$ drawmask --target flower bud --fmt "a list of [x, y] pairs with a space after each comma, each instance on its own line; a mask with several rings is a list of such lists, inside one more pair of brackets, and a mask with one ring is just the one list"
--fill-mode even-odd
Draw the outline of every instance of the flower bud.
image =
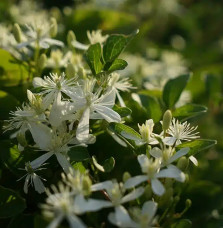
[[50, 19], [50, 25], [51, 23], [50, 31], [50, 35], [51, 37], [55, 37], [57, 34], [57, 30], [58, 28], [56, 19], [53, 17], [51, 18]]
[[73, 64], [69, 63], [68, 64], [66, 70], [66, 74], [68, 78], [74, 78], [76, 74], [75, 68], [74, 68]]
[[47, 57], [44, 53], [40, 55], [38, 62], [38, 67], [41, 71], [45, 66], [47, 61]]
[[171, 123], [172, 118], [172, 114], [170, 110], [168, 110], [164, 113], [163, 118], [163, 129], [165, 133], [167, 130], [168, 130]]
[[72, 42], [76, 40], [76, 37], [73, 31], [71, 29], [68, 33], [67, 38], [67, 43], [69, 47], [73, 47]]
[[16, 136], [19, 143], [22, 147], [26, 147], [28, 145], [25, 137], [25, 134], [19, 132], [19, 134], [18, 132]]
[[122, 177], [124, 184], [130, 177], [131, 179], [131, 176], [129, 172], [124, 172], [123, 177], [123, 179]]
[[187, 199], [185, 203], [187, 209], [191, 207], [192, 203], [193, 202], [189, 199]]
[[15, 39], [19, 44], [21, 42], [22, 38], [22, 32], [20, 26], [16, 23], [15, 22], [13, 29], [13, 34], [15, 38]]
[[177, 163], [177, 166], [180, 170], [185, 171], [187, 169], [189, 162], [187, 157], [184, 156], [180, 158]]
[[83, 180], [82, 185], [84, 192], [85, 196], [86, 196], [90, 195], [91, 191], [91, 187], [92, 183], [91, 179], [87, 176], [84, 176]]

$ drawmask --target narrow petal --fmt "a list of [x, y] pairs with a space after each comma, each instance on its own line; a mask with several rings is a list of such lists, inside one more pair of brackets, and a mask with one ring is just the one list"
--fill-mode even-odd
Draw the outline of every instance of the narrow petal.
[[45, 187], [42, 181], [39, 177], [39, 176], [34, 173], [33, 178], [34, 187], [36, 191], [40, 194], [44, 192], [45, 192]]
[[53, 155], [53, 152], [48, 152], [44, 154], [31, 162], [30, 164], [33, 169], [35, 169], [39, 167], [47, 160]]
[[144, 154], [142, 154], [137, 157], [139, 163], [141, 167], [145, 167], [148, 163], [149, 161], [148, 157]]
[[150, 221], [151, 221], [153, 217], [154, 217], [157, 210], [157, 203], [156, 203], [152, 201], [149, 201], [145, 202], [142, 208], [142, 214], [144, 214], [148, 216]]
[[82, 115], [82, 116], [78, 125], [76, 133], [76, 137], [80, 142], [85, 140], [89, 138], [89, 124], [90, 112], [90, 108], [86, 108]]
[[54, 45], [63, 47], [64, 45], [64, 43], [58, 40], [49, 38], [46, 38], [42, 39], [42, 41], [51, 45]]
[[87, 227], [81, 220], [81, 219], [74, 215], [69, 215], [68, 217], [67, 215], [68, 222], [71, 228], [87, 228]]
[[82, 50], [87, 50], [89, 46], [90, 45], [86, 45], [79, 42], [75, 40], [76, 41], [72, 41], [72, 45], [76, 48]]
[[148, 180], [148, 177], [145, 175], [141, 175], [137, 176], [130, 178], [125, 182], [124, 187], [127, 189], [132, 188], [138, 185], [147, 180]]
[[74, 202], [75, 208], [75, 213], [81, 214], [87, 212], [92, 212], [97, 211], [103, 208], [111, 207], [112, 205], [112, 203], [108, 201], [102, 200], [89, 199], [85, 199], [83, 195], [77, 195], [75, 198]]
[[152, 189], [155, 194], [160, 196], [164, 194], [165, 190], [165, 189], [162, 183], [157, 179], [152, 179], [151, 181]]
[[174, 137], [166, 137], [163, 139], [163, 143], [167, 145], [171, 146], [176, 142], [176, 138]]
[[69, 162], [65, 156], [60, 153], [57, 153], [55, 154], [60, 165], [66, 173], [69, 173], [69, 168], [70, 170], [71, 166]]
[[196, 166], [198, 166], [198, 162], [196, 158], [194, 156], [190, 156], [189, 158], [192, 163]]
[[188, 153], [190, 150], [190, 148], [186, 147], [187, 148], [183, 148], [178, 151], [170, 158], [168, 162], [171, 163], [178, 159], [179, 158], [187, 154], [188, 154]]
[[141, 196], [144, 192], [144, 188], [142, 187], [140, 187], [136, 189], [131, 192], [122, 198], [121, 203], [125, 203], [136, 199]]
[[25, 193], [27, 194], [28, 192], [28, 187], [29, 181], [31, 176], [28, 174], [25, 179], [24, 185], [24, 189], [23, 187]]
[[38, 77], [34, 77], [32, 82], [35, 89], [37, 87], [41, 87], [45, 86], [45, 82], [42, 78]]
[[161, 158], [162, 157], [162, 153], [161, 149], [157, 148], [159, 147], [156, 147], [152, 148], [149, 152], [153, 157], [157, 158]]
[[112, 110], [112, 109], [105, 106], [99, 105], [94, 105], [95, 112], [96, 110], [106, 121], [111, 122], [120, 122], [121, 120], [121, 119], [120, 115], [116, 112]]
[[45, 228], [54, 228], [58, 227], [58, 226], [62, 220], [63, 219], [63, 215], [59, 215], [53, 219], [52, 222]]
[[113, 185], [113, 182], [111, 181], [103, 181], [105, 182], [100, 182], [102, 183], [95, 184], [91, 186], [91, 191], [99, 191], [104, 189], [108, 190], [106, 189], [111, 189]]

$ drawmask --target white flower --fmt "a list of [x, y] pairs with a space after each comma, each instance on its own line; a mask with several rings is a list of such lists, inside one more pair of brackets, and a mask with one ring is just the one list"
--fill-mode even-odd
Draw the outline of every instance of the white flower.
[[114, 89], [117, 97], [121, 106], [124, 107], [125, 107], [125, 104], [120, 94], [119, 95], [119, 91], [124, 91], [128, 92], [130, 89], [134, 89], [136, 87], [133, 87], [131, 83], [130, 83], [128, 78], [124, 78], [120, 80], [120, 75], [117, 73], [112, 73], [109, 78], [108, 81], [108, 86], [112, 89]]
[[136, 199], [142, 195], [144, 191], [144, 188], [141, 187], [137, 188], [126, 195], [125, 194], [126, 189], [124, 187], [122, 183], [120, 183], [120, 184], [115, 181], [107, 181], [92, 185], [91, 190], [92, 188], [92, 191], [104, 190], [105, 189], [108, 197], [110, 201], [109, 203], [108, 201], [106, 207], [110, 207], [114, 206], [115, 207], [119, 207], [120, 205]]
[[47, 99], [52, 102], [56, 97], [57, 97], [58, 93], [64, 92], [63, 93], [67, 94], [73, 90], [75, 85], [75, 82], [73, 78], [69, 79], [67, 79], [65, 78], [65, 74], [63, 73], [59, 76], [58, 74], [50, 73], [50, 76], [45, 76], [44, 79], [43, 79], [39, 77], [35, 77], [33, 80], [33, 84], [34, 88], [39, 87], [41, 87], [44, 91], [40, 93], [45, 94], [47, 94]]
[[124, 207], [120, 206], [120, 207], [115, 209], [115, 213], [110, 213], [108, 217], [109, 221], [113, 224], [119, 227], [126, 228], [154, 228], [154, 217], [157, 210], [157, 203], [156, 203], [152, 201], [148, 201], [143, 204], [143, 205], [142, 209], [136, 208], [132, 208], [131, 212], [133, 212], [130, 214], [133, 214], [133, 220], [130, 216], [128, 212]]
[[71, 134], [67, 133], [63, 133], [58, 134], [58, 133], [51, 130], [50, 128], [43, 124], [39, 123], [31, 123], [30, 126], [30, 131], [32, 135], [33, 139], [40, 150], [47, 151], [49, 151], [30, 163], [33, 168], [37, 168], [52, 156], [55, 155], [57, 159], [57, 160], [65, 172], [69, 172], [69, 169], [71, 166], [68, 160], [67, 153], [69, 150], [69, 146], [67, 145], [72, 136]]
[[26, 24], [27, 31], [25, 31], [27, 41], [21, 43], [17, 45], [18, 48], [22, 48], [28, 46], [34, 46], [32, 45], [39, 47], [38, 46], [45, 49], [49, 48], [52, 45], [61, 46], [65, 45], [61, 41], [54, 39], [50, 38], [50, 30], [52, 25], [42, 21], [39, 21], [37, 24], [36, 20], [33, 24], [27, 25]]
[[24, 191], [27, 195], [28, 191], [28, 188], [31, 183], [32, 187], [34, 185], [35, 190], [40, 194], [44, 192], [45, 192], [45, 187], [42, 181], [42, 180], [46, 181], [35, 173], [37, 171], [42, 170], [47, 168], [34, 168], [32, 167], [30, 162], [26, 162], [28, 163], [25, 163], [25, 169], [20, 169], [27, 171], [27, 174], [20, 178], [18, 181], [24, 178], [25, 176]]
[[104, 119], [109, 122], [118, 122], [122, 121], [120, 115], [116, 112], [112, 110], [113, 105], [114, 107], [115, 101], [115, 91], [113, 90], [110, 91], [105, 94], [101, 94], [101, 88], [99, 88], [94, 94], [93, 90], [95, 85], [96, 80], [90, 80], [86, 79], [84, 83], [84, 86], [78, 90], [78, 88], [75, 93], [72, 93], [68, 94], [71, 98], [74, 104], [74, 106], [79, 112], [82, 111], [82, 112], [76, 133], [76, 138], [80, 141], [85, 140], [89, 138], [89, 119]]
[[70, 191], [70, 188], [60, 183], [57, 190], [56, 186], [52, 186], [53, 192], [52, 194], [49, 190], [46, 190], [48, 197], [45, 204], [41, 205], [41, 207], [43, 210], [43, 214], [47, 217], [53, 219], [49, 225], [48, 224], [47, 228], [57, 228], [64, 218], [65, 219], [67, 220], [71, 228], [85, 228], [86, 226], [77, 215], [81, 214], [80, 210], [79, 212], [78, 204], [75, 203], [75, 200]]
[[164, 148], [163, 151], [156, 147], [154, 147], [154, 148], [150, 150], [150, 154], [154, 157], [156, 158], [160, 158], [162, 166], [167, 166], [169, 165], [181, 157], [189, 153], [190, 148], [186, 147], [187, 148], [183, 148], [175, 152], [175, 148], [170, 147], [168, 148]]
[[169, 146], [176, 145], [176, 146], [182, 143], [181, 141], [191, 141], [191, 140], [199, 138], [200, 137], [196, 135], [200, 133], [199, 132], [195, 132], [197, 128], [197, 125], [196, 127], [192, 127], [191, 128], [190, 123], [184, 122], [185, 123], [180, 123], [179, 121], [174, 118], [173, 118], [172, 122], [167, 132], [172, 137], [165, 137], [163, 140], [163, 142], [167, 145], [171, 145]]
[[[96, 30], [94, 31], [95, 30], [91, 31], [93, 32], [87, 31], [87, 36], [91, 45], [93, 44], [100, 43], [101, 45], [105, 42], [108, 37], [108, 35], [104, 36], [102, 34], [101, 30]], [[87, 50], [90, 45], [86, 45], [79, 42], [75, 40], [75, 41], [72, 42], [72, 44], [75, 48], [83, 50]]]
[[157, 195], [162, 195], [165, 191], [165, 189], [163, 185], [158, 179], [159, 178], [173, 178], [179, 181], [184, 182], [185, 178], [185, 176], [177, 167], [170, 165], [169, 165], [167, 169], [160, 170], [161, 164], [161, 163], [160, 159], [150, 159], [145, 155], [143, 154], [138, 156], [138, 161], [141, 167], [143, 173], [147, 174], [145, 175], [139, 175], [128, 179], [124, 184], [125, 188], [132, 188], [138, 185], [143, 182], [150, 180], [151, 181], [151, 185], [153, 192]]

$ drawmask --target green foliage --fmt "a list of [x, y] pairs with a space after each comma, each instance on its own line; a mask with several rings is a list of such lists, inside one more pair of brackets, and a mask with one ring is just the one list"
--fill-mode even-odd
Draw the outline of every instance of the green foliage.
[[17, 194], [17, 193], [10, 189], [5, 188], [1, 186], [0, 187], [0, 218], [5, 218], [12, 217], [22, 212], [26, 207], [25, 200]]
[[93, 163], [98, 170], [102, 172], [111, 172], [115, 165], [115, 159], [112, 157], [109, 158], [105, 160], [102, 164], [101, 166], [97, 161], [95, 156], [93, 156], [92, 159]]
[[80, 146], [75, 146], [77, 147], [73, 147], [69, 150], [68, 155], [70, 159], [71, 164], [72, 163], [74, 162], [78, 162], [90, 159], [91, 158], [86, 147]]
[[190, 77], [190, 75], [188, 74], [184, 75], [182, 75], [176, 78], [172, 79], [169, 80], [166, 84], [163, 91], [163, 100], [167, 108], [173, 108], [176, 103], [179, 99], [181, 94], [186, 86], [188, 81]]

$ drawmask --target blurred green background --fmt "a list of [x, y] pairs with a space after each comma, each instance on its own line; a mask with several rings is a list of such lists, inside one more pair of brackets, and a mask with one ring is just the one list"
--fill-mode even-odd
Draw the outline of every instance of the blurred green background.
[[[141, 32], [137, 36], [126, 49], [126, 61], [130, 64], [129, 73], [136, 85], [143, 88], [148, 75], [154, 66], [154, 62], [166, 62], [166, 68], [173, 70], [169, 73], [177, 74], [177, 67], [181, 64], [189, 71], [194, 73], [187, 88], [191, 95], [192, 102], [208, 106], [208, 112], [193, 121], [199, 125], [199, 131], [202, 138], [217, 139], [218, 143], [215, 147], [198, 155], [199, 166], [190, 168], [190, 185], [184, 191], [183, 197], [192, 199], [193, 205], [185, 216], [193, 221], [193, 227], [203, 227], [208, 228], [223, 227], [223, 104], [222, 100], [223, 96], [222, 90], [223, 86], [223, 1], [219, 0], [96, 0], [89, 1], [53, 0], [24, 1], [0, 0], [0, 24], [10, 27], [14, 22], [23, 23], [30, 17], [42, 17], [47, 19], [51, 16], [55, 16], [59, 24], [59, 31], [58, 38], [65, 42], [67, 31], [74, 30], [77, 40], [87, 41], [86, 30], [102, 29], [103, 34], [119, 33], [128, 34], [137, 29]], [[23, 102], [26, 89], [12, 73], [12, 78], [4, 78], [1, 73], [1, 67], [4, 61], [0, 57], [0, 115], [1, 123], [8, 118], [8, 112]], [[5, 37], [0, 26], [0, 39]], [[11, 103], [7, 104], [7, 96], [11, 98]], [[166, 70], [161, 73], [165, 79]], [[98, 142], [103, 141], [103, 137], [99, 138]], [[1, 138], [7, 138], [3, 134]], [[167, 54], [174, 53], [174, 55]]]

